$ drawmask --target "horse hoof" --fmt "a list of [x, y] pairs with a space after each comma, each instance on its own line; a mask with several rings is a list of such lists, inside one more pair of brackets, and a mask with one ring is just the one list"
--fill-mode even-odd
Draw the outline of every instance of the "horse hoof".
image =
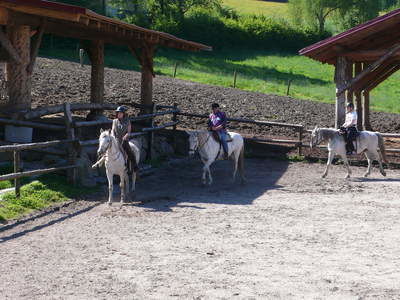
[[350, 175], [346, 175], [345, 178], [345, 179], [349, 179], [350, 177]]
[[320, 177], [322, 178], [326, 178], [326, 176], [328, 175], [324, 174]]
[[111, 201], [107, 202], [108, 207], [109, 206], [113, 205], [112, 204]]
[[368, 175], [370, 174], [366, 173], [364, 175], [365, 178], [369, 176]]
[[382, 172], [382, 174], [385, 178], [387, 174], [386, 173], [386, 172]]

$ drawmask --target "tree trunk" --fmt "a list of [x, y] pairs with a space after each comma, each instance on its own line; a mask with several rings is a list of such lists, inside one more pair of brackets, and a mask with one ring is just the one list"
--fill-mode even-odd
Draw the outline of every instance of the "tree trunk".
[[30, 62], [30, 37], [31, 31], [29, 26], [7, 25], [7, 36], [21, 59], [21, 64], [11, 61], [7, 62], [6, 67], [8, 91], [9, 100], [6, 106], [12, 110], [30, 109], [31, 105], [31, 77], [27, 69]]

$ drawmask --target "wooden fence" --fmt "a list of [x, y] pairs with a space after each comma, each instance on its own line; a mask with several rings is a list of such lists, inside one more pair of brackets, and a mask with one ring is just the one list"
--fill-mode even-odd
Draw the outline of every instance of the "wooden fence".
[[[249, 119], [239, 118], [226, 118], [230, 122], [253, 124], [260, 126], [269, 127], [276, 127], [289, 128], [294, 130], [298, 134], [298, 139], [294, 140], [285, 139], [263, 138], [262, 139], [256, 138], [250, 138], [246, 139], [248, 140], [256, 142], [261, 142], [283, 144], [288, 144], [292, 145], [298, 149], [298, 154], [301, 155], [302, 153], [303, 139], [305, 131], [303, 125], [297, 124], [293, 124], [277, 122], [261, 121]], [[193, 118], [209, 119], [209, 116], [204, 114], [196, 114], [190, 113], [178, 112], [177, 115]]]
[[[293, 124], [277, 122], [261, 121], [254, 120], [250, 119], [238, 118], [226, 118], [230, 122], [245, 123], [249, 124], [253, 124], [261, 126], [273, 127], [290, 128], [297, 132], [298, 139], [286, 139], [264, 138], [261, 139], [257, 138], [248, 138], [247, 140], [258, 142], [272, 143], [281, 144], [286, 144], [293, 145], [293, 147], [298, 149], [298, 154], [302, 156], [302, 148], [310, 148], [309, 144], [304, 142], [305, 140], [305, 136], [311, 134], [311, 130], [306, 130], [303, 125], [299, 124]], [[175, 115], [178, 115], [193, 118], [207, 119], [210, 117], [205, 114], [196, 114], [190, 113], [180, 112]], [[400, 134], [388, 133], [382, 133], [382, 136], [386, 138], [400, 138]], [[389, 148], [385, 150], [389, 153], [400, 153], [400, 149], [395, 149]], [[318, 148], [323, 149], [328, 149], [323, 144], [322, 146], [318, 146]]]
[[[20, 196], [20, 178], [22, 177], [45, 174], [62, 170], [67, 170], [68, 180], [75, 184], [77, 179], [76, 172], [77, 165], [76, 162], [80, 147], [90, 146], [98, 144], [98, 140], [80, 140], [76, 138], [75, 129], [79, 128], [105, 125], [109, 125], [113, 122], [109, 120], [85, 121], [73, 121], [72, 116], [72, 111], [87, 110], [115, 110], [118, 105], [126, 105], [134, 108], [145, 109], [151, 113], [143, 114], [130, 118], [131, 122], [137, 122], [148, 121], [147, 127], [143, 127], [139, 132], [130, 133], [130, 138], [141, 136], [148, 136], [148, 158], [152, 157], [154, 137], [154, 132], [171, 127], [174, 133], [174, 144], [176, 144], [176, 136], [177, 124], [179, 124], [179, 116], [193, 118], [208, 119], [209, 115], [180, 112], [177, 103], [172, 106], [166, 105], [156, 105], [148, 106], [136, 103], [100, 104], [78, 103], [72, 104], [66, 103], [64, 104], [35, 109], [28, 111], [22, 113], [24, 120], [19, 120], [0, 118], [0, 124], [5, 124], [57, 131], [64, 131], [67, 139], [44, 142], [25, 144], [0, 146], [0, 152], [10, 151], [14, 153], [13, 161], [14, 165], [14, 173], [0, 176], [0, 181], [5, 180], [15, 180], [15, 187], [16, 195]], [[28, 171], [23, 171], [21, 167], [21, 158], [20, 151], [45, 148], [61, 144], [66, 145], [67, 166], [58, 167]], [[305, 141], [305, 136], [312, 131], [306, 130], [302, 124], [292, 124], [277, 122], [262, 121], [242, 118], [228, 118], [229, 122], [243, 123], [266, 127], [278, 127], [291, 129], [297, 134], [297, 139], [253, 138], [248, 138], [247, 140], [258, 142], [293, 145], [292, 146], [298, 149], [298, 154], [302, 156], [302, 149], [311, 147]], [[43, 122], [29, 121], [37, 118], [56, 113], [64, 113], [64, 125], [48, 124]], [[161, 125], [155, 126], [154, 120], [158, 116], [172, 115], [171, 121]], [[382, 135], [387, 138], [400, 138], [400, 134], [383, 133]], [[387, 149], [387, 152], [400, 153], [400, 149]], [[327, 147], [322, 145], [319, 148], [325, 149]]]
[[[88, 121], [79, 121], [75, 122], [72, 117], [72, 111], [87, 110], [115, 110], [119, 104], [108, 104], [76, 103], [74, 104], [66, 103], [62, 105], [58, 105], [35, 109], [20, 113], [25, 120], [20, 120], [0, 118], [0, 124], [2, 124], [65, 132], [66, 139], [25, 144], [19, 144], [0, 146], [0, 152], [13, 152], [13, 160], [14, 172], [6, 175], [0, 175], [0, 181], [9, 180], [14, 180], [16, 197], [20, 197], [21, 178], [66, 170], [68, 181], [75, 185], [77, 181], [77, 159], [80, 147], [98, 145], [98, 139], [81, 141], [76, 136], [75, 129], [83, 127], [109, 125], [113, 122], [110, 120]], [[177, 122], [176, 115], [179, 111], [177, 106], [155, 105], [149, 106], [133, 103], [123, 103], [134, 108], [147, 109], [152, 112], [148, 114], [143, 114], [130, 118], [131, 122], [139, 122], [148, 120], [149, 127], [142, 128], [140, 132], [135, 132], [130, 134], [130, 138], [141, 136], [148, 136], [149, 148], [148, 159], [152, 157], [154, 137], [154, 132], [170, 127], [176, 128]], [[52, 146], [65, 145], [67, 151], [60, 154], [66, 154], [68, 165], [64, 166], [27, 171], [22, 171], [21, 151], [47, 148]], [[48, 124], [43, 121], [39, 122], [29, 120], [57, 113], [64, 113], [64, 125]], [[154, 118], [165, 115], [172, 115], [172, 121], [158, 126], [154, 126]], [[156, 110], [168, 109], [164, 111], [158, 111]], [[58, 151], [52, 151], [53, 153]]]

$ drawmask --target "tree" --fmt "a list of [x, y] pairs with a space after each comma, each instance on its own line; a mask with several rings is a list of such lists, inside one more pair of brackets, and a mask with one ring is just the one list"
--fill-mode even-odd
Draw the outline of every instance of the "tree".
[[289, 0], [289, 5], [291, 14], [297, 24], [301, 23], [305, 23], [318, 31], [318, 33], [322, 35], [325, 31], [325, 26], [327, 18], [343, 6], [346, 0]]
[[303, 23], [307, 24], [316, 30], [321, 34], [325, 31], [325, 25], [328, 18], [334, 19], [339, 28], [344, 30], [357, 25], [375, 17], [376, 17], [384, 6], [393, 4], [393, 0], [289, 0], [289, 5], [292, 16], [295, 23], [299, 24]]
[[[145, 14], [150, 22], [150, 26], [158, 22], [171, 21], [182, 24], [186, 13], [191, 9], [202, 7], [203, 8], [213, 8], [217, 6], [220, 6], [221, 0], [109, 0], [108, 3], [114, 7], [125, 11], [126, 13], [130, 12], [131, 16], [141, 14]], [[135, 10], [131, 8], [135, 6]]]

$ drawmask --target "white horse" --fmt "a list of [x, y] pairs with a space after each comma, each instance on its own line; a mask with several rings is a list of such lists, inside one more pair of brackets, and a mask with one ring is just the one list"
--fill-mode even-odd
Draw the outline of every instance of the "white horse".
[[[328, 148], [329, 154], [326, 169], [322, 176], [323, 179], [327, 176], [329, 168], [336, 153], [341, 156], [348, 171], [346, 178], [350, 178], [351, 172], [346, 154], [346, 144], [344, 138], [339, 133], [338, 129], [324, 128], [318, 128], [317, 125], [311, 133], [310, 147], [313, 148], [325, 140], [328, 144]], [[355, 144], [357, 150], [357, 154], [360, 154], [364, 152], [368, 161], [368, 167], [367, 171], [364, 175], [366, 178], [371, 172], [372, 164], [373, 160], [377, 160], [379, 163], [380, 171], [383, 176], [387, 176], [382, 165], [382, 159], [385, 163], [387, 161], [384, 143], [384, 140], [381, 134], [377, 132], [365, 131], [361, 131], [359, 135], [356, 139]]]
[[[197, 149], [204, 165], [203, 169], [202, 180], [203, 184], [207, 183], [206, 173], [209, 179], [208, 184], [211, 185], [213, 181], [211, 176], [210, 167], [213, 162], [217, 160], [223, 159], [224, 152], [220, 143], [215, 140], [211, 132], [206, 130], [202, 131], [187, 131], [189, 138], [189, 147], [190, 145], [189, 155], [192, 157]], [[228, 157], [233, 160], [234, 164], [233, 179], [234, 183], [237, 171], [238, 169], [241, 177], [241, 182], [245, 183], [244, 170], [244, 143], [243, 138], [239, 133], [228, 132], [233, 141], [228, 143]]]
[[[103, 131], [101, 128], [101, 133], [99, 139], [99, 147], [97, 153], [100, 158], [91, 168], [95, 168], [105, 163], [107, 179], [108, 179], [109, 193], [108, 204], [111, 205], [113, 192], [113, 175], [119, 175], [120, 179], [121, 197], [121, 203], [125, 202], [126, 196], [126, 192], [135, 192], [136, 175], [136, 171], [132, 173], [132, 184], [129, 189], [129, 181], [125, 157], [121, 150], [115, 137], [111, 134], [111, 130]], [[133, 151], [134, 151], [137, 163], [139, 162], [140, 158], [140, 152], [137, 146], [131, 142], [129, 144]]]

